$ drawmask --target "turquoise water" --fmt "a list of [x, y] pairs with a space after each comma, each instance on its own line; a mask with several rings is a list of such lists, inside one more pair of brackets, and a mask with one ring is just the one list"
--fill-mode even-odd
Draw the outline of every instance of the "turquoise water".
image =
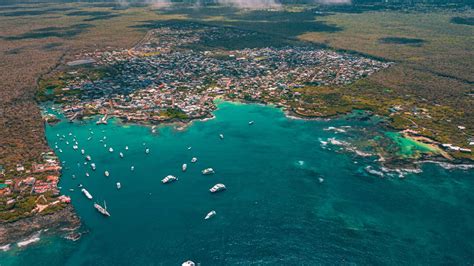
[[[408, 175], [405, 179], [369, 176], [363, 169], [373, 163], [374, 158], [364, 158], [322, 147], [318, 138], [345, 137], [323, 129], [332, 126], [348, 126], [377, 130], [371, 123], [354, 120], [308, 121], [287, 119], [279, 109], [264, 106], [221, 103], [213, 120], [195, 122], [183, 132], [168, 126], [158, 128], [157, 134], [152, 134], [149, 127], [113, 124], [97, 127], [94, 121], [83, 123], [63, 123], [47, 127], [47, 138], [53, 148], [55, 141], [64, 152], [58, 155], [66, 163], [61, 181], [62, 193], [70, 196], [87, 232], [76, 242], [44, 236], [41, 241], [23, 250], [15, 249], [0, 254], [0, 265], [178, 265], [189, 259], [204, 265], [249, 264], [303, 265], [326, 264], [457, 264], [472, 265], [474, 261], [474, 175], [472, 171], [447, 170], [432, 164], [423, 165], [423, 173]], [[77, 137], [79, 144], [97, 165], [97, 171], [91, 171], [80, 152], [58, 140], [55, 134], [66, 135], [70, 132]], [[106, 201], [111, 218], [102, 217], [80, 191], [78, 184], [83, 184], [98, 202]], [[229, 190], [211, 195], [208, 189], [217, 183], [224, 183]], [[170, 173], [179, 177], [177, 182], [163, 186], [161, 179]], [[212, 166], [217, 174], [203, 177], [199, 171]], [[218, 214], [210, 220], [202, 219], [212, 209]], [[180, 171], [183, 163], [189, 164], [187, 172]], [[99, 140], [106, 136], [107, 149]], [[91, 128], [94, 133], [92, 140], [87, 141]], [[192, 157], [199, 158], [196, 164], [189, 163]], [[117, 190], [115, 182], [121, 182], [122, 188]], [[110, 171], [110, 177], [104, 177], [104, 170]], [[144, 148], [150, 148], [150, 154], [145, 155]], [[121, 150], [126, 158], [118, 158]], [[113, 154], [108, 151], [109, 147], [115, 148]], [[129, 171], [133, 164], [136, 171]], [[254, 119], [255, 125], [247, 124]]]

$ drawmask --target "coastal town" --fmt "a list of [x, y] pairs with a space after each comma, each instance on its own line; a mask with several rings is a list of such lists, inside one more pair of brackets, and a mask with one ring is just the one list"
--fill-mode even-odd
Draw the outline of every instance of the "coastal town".
[[[144, 40], [132, 49], [126, 50], [87, 53], [79, 55], [76, 61], [68, 62], [67, 79], [60, 91], [58, 99], [63, 105], [65, 115], [71, 120], [91, 115], [102, 114], [117, 117], [127, 122], [158, 123], [166, 121], [185, 120], [209, 117], [215, 108], [214, 99], [219, 98], [237, 101], [272, 103], [284, 108], [304, 113], [304, 109], [298, 106], [301, 96], [297, 89], [308, 85], [333, 86], [345, 85], [389, 67], [392, 63], [311, 47], [258, 48], [237, 50], [201, 50], [188, 48], [191, 44], [197, 45], [219, 37], [233, 37], [250, 33], [228, 28], [201, 27], [197, 29], [191, 27], [163, 27], [150, 31]], [[88, 75], [82, 74], [78, 66], [90, 66], [108, 71], [100, 79], [94, 80]]]

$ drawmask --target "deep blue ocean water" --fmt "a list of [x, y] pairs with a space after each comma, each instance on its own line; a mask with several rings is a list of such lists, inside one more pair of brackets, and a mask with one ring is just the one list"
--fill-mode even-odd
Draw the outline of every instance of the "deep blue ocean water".
[[[62, 193], [70, 196], [87, 232], [76, 242], [44, 235], [40, 241], [23, 249], [16, 248], [0, 254], [0, 265], [178, 265], [189, 259], [204, 265], [264, 264], [289, 265], [342, 264], [364, 265], [371, 264], [445, 264], [472, 265], [474, 261], [474, 170], [447, 170], [432, 164], [422, 165], [423, 173], [409, 175], [404, 178], [381, 178], [367, 174], [363, 168], [376, 163], [370, 159], [322, 148], [320, 140], [338, 135], [323, 129], [332, 126], [364, 127], [366, 122], [343, 119], [324, 121], [311, 121], [288, 119], [281, 110], [269, 106], [221, 103], [212, 120], [196, 122], [181, 132], [170, 126], [159, 127], [154, 135], [149, 127], [109, 122], [108, 126], [96, 126], [93, 120], [82, 123], [62, 123], [47, 127], [47, 139], [52, 147], [56, 144], [64, 151], [58, 154], [65, 163], [61, 181]], [[106, 200], [111, 217], [105, 218], [98, 213], [79, 190], [80, 183], [101, 203]], [[79, 151], [83, 147], [98, 169], [92, 172]], [[217, 183], [224, 183], [228, 190], [213, 195], [207, 190]], [[161, 184], [161, 179], [170, 174], [180, 179], [173, 184]], [[216, 175], [204, 176], [199, 172], [206, 167], [213, 167]], [[202, 219], [212, 209], [218, 214], [210, 220]], [[79, 143], [79, 150], [71, 149], [74, 135]], [[69, 145], [58, 139], [57, 134], [66, 135]], [[188, 170], [183, 173], [180, 166], [188, 163]], [[196, 164], [189, 163], [192, 157], [199, 158]], [[104, 170], [110, 171], [110, 177], [104, 177]], [[121, 182], [122, 188], [116, 189], [116, 182]], [[125, 156], [122, 160], [118, 152], [123, 152]], [[151, 149], [148, 155], [143, 151]], [[135, 171], [129, 171], [133, 164]], [[253, 119], [254, 125], [247, 124]]]

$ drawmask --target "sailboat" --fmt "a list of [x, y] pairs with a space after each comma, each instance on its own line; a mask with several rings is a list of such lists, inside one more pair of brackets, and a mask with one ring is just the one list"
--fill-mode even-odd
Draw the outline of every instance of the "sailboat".
[[103, 215], [109, 217], [110, 217], [110, 213], [107, 210], [106, 203], [104, 200], [104, 207], [103, 207], [97, 203], [94, 203], [94, 208], [96, 208], [98, 212], [99, 212]]

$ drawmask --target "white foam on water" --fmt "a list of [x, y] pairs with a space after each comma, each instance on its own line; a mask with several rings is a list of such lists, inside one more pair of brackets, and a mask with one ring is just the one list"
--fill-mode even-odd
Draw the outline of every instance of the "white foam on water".
[[29, 238], [19, 242], [17, 244], [18, 247], [24, 247], [36, 242], [38, 242], [40, 239], [40, 231]]

